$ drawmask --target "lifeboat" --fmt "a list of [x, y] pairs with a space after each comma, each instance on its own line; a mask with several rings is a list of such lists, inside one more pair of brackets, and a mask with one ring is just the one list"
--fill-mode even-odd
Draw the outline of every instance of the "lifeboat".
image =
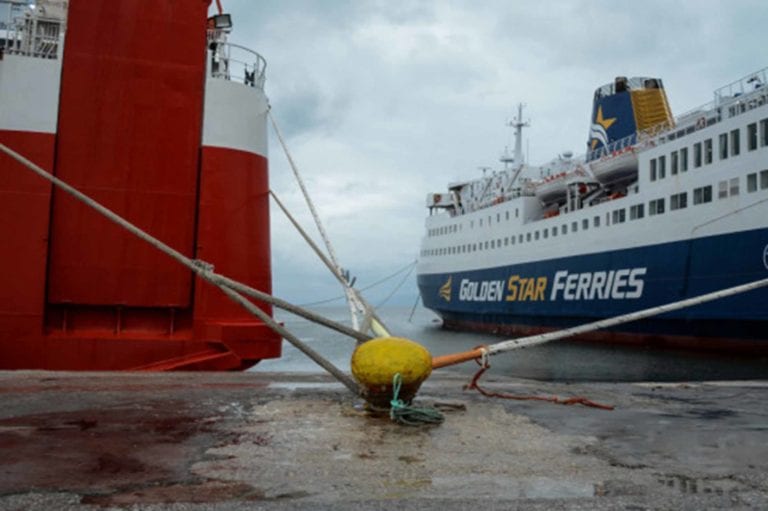
[[613, 184], [625, 181], [631, 181], [636, 178], [638, 167], [638, 158], [634, 146], [627, 146], [627, 147], [607, 153], [599, 158], [590, 162], [590, 169], [597, 180], [601, 183], [605, 185]]
[[533, 183], [536, 197], [544, 204], [561, 203], [565, 202], [569, 184], [576, 182], [584, 181], [587, 176], [586, 172], [582, 168], [578, 167], [577, 168], [548, 176]]

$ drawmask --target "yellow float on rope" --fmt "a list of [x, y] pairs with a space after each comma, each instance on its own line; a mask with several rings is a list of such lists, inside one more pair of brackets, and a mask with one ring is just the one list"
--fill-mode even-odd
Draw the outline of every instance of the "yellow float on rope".
[[381, 337], [366, 342], [358, 346], [353, 353], [351, 361], [352, 374], [364, 390], [366, 400], [375, 407], [389, 409], [393, 393], [393, 379], [396, 374], [400, 374], [402, 381], [399, 398], [407, 404], [412, 400], [421, 384], [432, 372], [432, 358], [427, 349], [415, 342], [407, 339], [395, 337]]

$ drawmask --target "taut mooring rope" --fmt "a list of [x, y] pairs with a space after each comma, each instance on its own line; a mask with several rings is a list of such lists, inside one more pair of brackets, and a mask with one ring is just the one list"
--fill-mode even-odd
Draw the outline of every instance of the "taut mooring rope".
[[[257, 290], [221, 275], [215, 273], [211, 264], [204, 261], [191, 259], [141, 229], [67, 183], [49, 173], [17, 152], [0, 143], [0, 149], [12, 158], [39, 176], [49, 181], [89, 207], [93, 209], [194, 272], [203, 279], [218, 287], [231, 299], [256, 316], [274, 331], [283, 337], [315, 362], [334, 376], [352, 392], [359, 395], [362, 391], [355, 381], [277, 323], [262, 310], [236, 291], [252, 293]], [[277, 305], [271, 296], [259, 291], [253, 296]], [[291, 306], [295, 311], [300, 308]], [[336, 325], [347, 330], [343, 325]], [[323, 324], [331, 321], [326, 319]]]
[[683, 300], [649, 308], [634, 312], [581, 325], [574, 327], [552, 332], [508, 340], [486, 346], [482, 346], [469, 351], [435, 357], [433, 359], [433, 368], [444, 367], [516, 349], [525, 348], [626, 323], [693, 306], [768, 286], [768, 278], [747, 283]]
[[[331, 265], [336, 269], [331, 270], [335, 275], [340, 276], [342, 272], [332, 245], [300, 174], [274, 117], [268, 108], [268, 116], [304, 198], [327, 250]], [[373, 308], [352, 286], [343, 276], [340, 281], [347, 297], [354, 329], [360, 328], [356, 311], [363, 313], [366, 318], [371, 318], [371, 328], [378, 336], [390, 336], [389, 332], [380, 319], [376, 317]], [[282, 205], [280, 206], [306, 239], [308, 239]], [[273, 193], [273, 198], [277, 199]]]

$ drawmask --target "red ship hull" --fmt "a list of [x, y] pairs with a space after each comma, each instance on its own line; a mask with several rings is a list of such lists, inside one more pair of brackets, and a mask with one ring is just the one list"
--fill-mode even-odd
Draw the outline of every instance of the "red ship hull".
[[[266, 139], [253, 148], [238, 146], [238, 135], [229, 144], [226, 129], [208, 141], [202, 133], [217, 130], [223, 119], [208, 114], [210, 100], [221, 104], [254, 94], [253, 105], [266, 104], [262, 89], [242, 84], [231, 98], [226, 89], [209, 87], [207, 23], [208, 0], [154, 1], [150, 9], [140, 0], [71, 1], [58, 87], [45, 92], [51, 99], [23, 106], [26, 116], [19, 126], [13, 120], [0, 118], [0, 141], [189, 257], [211, 262], [218, 272], [269, 293], [271, 285]], [[6, 156], [0, 155], [0, 291], [0, 369], [105, 370], [244, 370], [262, 359], [280, 356], [281, 339], [267, 327], [187, 269], [58, 190]], [[0, 65], [49, 74], [52, 63], [27, 60], [33, 57], [7, 55]], [[265, 138], [265, 111], [250, 112], [264, 126], [251, 136]], [[21, 86], [0, 83], [0, 93]]]

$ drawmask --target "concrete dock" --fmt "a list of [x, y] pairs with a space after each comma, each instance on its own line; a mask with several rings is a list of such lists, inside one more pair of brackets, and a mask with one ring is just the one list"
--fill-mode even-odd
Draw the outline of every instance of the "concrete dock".
[[617, 407], [612, 411], [531, 401], [492, 400], [462, 389], [468, 377], [448, 372], [434, 374], [421, 389], [416, 404], [442, 406], [447, 420], [439, 427], [407, 427], [365, 414], [358, 399], [324, 375], [269, 373], [174, 373], [152, 374], [102, 373], [0, 372], [0, 509], [37, 510], [112, 509], [235, 510], [484, 509], [557, 510], [768, 509], [768, 382], [669, 384], [555, 384], [505, 378], [489, 373], [482, 381], [490, 389], [529, 395], [581, 396]]

